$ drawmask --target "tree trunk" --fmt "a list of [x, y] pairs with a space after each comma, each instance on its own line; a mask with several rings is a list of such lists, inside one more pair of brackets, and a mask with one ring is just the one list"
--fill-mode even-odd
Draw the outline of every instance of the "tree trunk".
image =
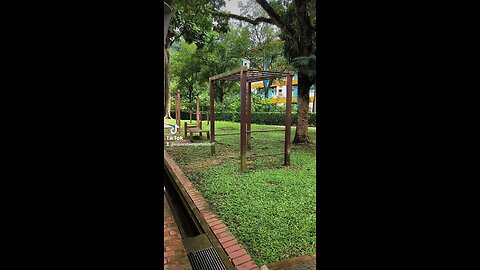
[[308, 130], [308, 124], [309, 102], [309, 89], [313, 84], [313, 80], [308, 77], [308, 76], [304, 74], [299, 72], [298, 75], [298, 97], [297, 101], [298, 103], [297, 122], [297, 126], [293, 143], [298, 144], [305, 144], [309, 143]]
[[[293, 143], [300, 144], [306, 144], [310, 143], [308, 135], [308, 124], [309, 102], [309, 92], [310, 88], [313, 84], [315, 79], [310, 77], [300, 68], [298, 75], [298, 109], [297, 113], [298, 121], [295, 136]], [[314, 33], [308, 17], [307, 6], [308, 1], [303, 0], [299, 0], [295, 2], [295, 11], [297, 16], [298, 26], [298, 47], [299, 51], [294, 55], [299, 56], [308, 56], [314, 53], [315, 49], [312, 38]]]
[[189, 92], [189, 103], [192, 103], [193, 101], [193, 88], [192, 86], [188, 86]]
[[166, 46], [164, 49], [164, 55], [165, 75], [165, 85], [164, 90], [165, 88], [165, 114], [164, 118], [167, 119], [172, 119], [170, 111], [171, 109], [171, 101], [170, 80], [170, 66], [169, 59], [170, 61], [169, 54], [169, 50]]
[[218, 86], [216, 93], [217, 91], [217, 101], [220, 101], [218, 102], [223, 103], [224, 98], [224, 94], [223, 83], [221, 80], [218, 84], [219, 84], [219, 88]]

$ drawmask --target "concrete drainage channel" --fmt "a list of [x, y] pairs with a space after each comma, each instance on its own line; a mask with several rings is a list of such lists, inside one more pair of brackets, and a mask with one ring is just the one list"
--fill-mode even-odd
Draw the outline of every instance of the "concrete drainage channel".
[[221, 246], [205, 220], [181, 184], [178, 173], [175, 172], [179, 170], [177, 164], [171, 164], [164, 159], [164, 191], [170, 206], [181, 236], [182, 240], [193, 270], [234, 270], [236, 269]]

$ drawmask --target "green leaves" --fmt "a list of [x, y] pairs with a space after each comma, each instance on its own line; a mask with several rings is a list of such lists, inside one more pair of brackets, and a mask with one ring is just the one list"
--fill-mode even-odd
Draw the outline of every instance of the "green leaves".
[[181, 40], [178, 45], [178, 46], [171, 50], [171, 72], [172, 84], [177, 88], [172, 91], [180, 90], [182, 100], [188, 99], [187, 100], [193, 99], [199, 94], [196, 90], [199, 81], [199, 77], [201, 70], [201, 51], [197, 49], [197, 45], [193, 44], [189, 44], [183, 40]]
[[[206, 10], [212, 1], [206, 0], [175, 0], [173, 7], [173, 14], [171, 23], [169, 27], [169, 37], [172, 43], [182, 37], [189, 43], [196, 43], [199, 48], [202, 48], [206, 42], [207, 33], [212, 30], [213, 22], [213, 18]], [[221, 6], [223, 1], [217, 1], [217, 6]]]
[[293, 65], [301, 72], [305, 74], [309, 77], [313, 79], [316, 75], [316, 56], [313, 54], [309, 56], [300, 56], [293, 59], [292, 64]]
[[[198, 95], [209, 91], [208, 82], [208, 77], [239, 67], [241, 59], [245, 58], [251, 61], [251, 68], [263, 69], [266, 63], [271, 70], [283, 71], [287, 70], [298, 71], [299, 79], [298, 85], [303, 94], [310, 87], [316, 74], [316, 31], [313, 26], [316, 22], [316, 1], [310, 0], [259, 0], [251, 1], [242, 7], [242, 16], [234, 16], [218, 12], [225, 4], [225, 0], [176, 0], [174, 4], [174, 14], [169, 32], [171, 43], [183, 36], [185, 42], [197, 44], [197, 51], [188, 61], [192, 75], [190, 80], [176, 81], [175, 85], [189, 88], [189, 95]], [[238, 83], [215, 82], [214, 87], [215, 99], [223, 103], [227, 96], [234, 95], [238, 90]], [[242, 27], [242, 24], [235, 24], [236, 27], [229, 27], [228, 18], [248, 22], [247, 27]], [[297, 135], [306, 133], [306, 125], [301, 124], [297, 130]], [[235, 109], [235, 102], [218, 106], [224, 108]], [[306, 107], [298, 111], [303, 114], [308, 111], [308, 103], [301, 103]], [[271, 55], [271, 61], [266, 59]], [[201, 60], [195, 62], [195, 57]]]

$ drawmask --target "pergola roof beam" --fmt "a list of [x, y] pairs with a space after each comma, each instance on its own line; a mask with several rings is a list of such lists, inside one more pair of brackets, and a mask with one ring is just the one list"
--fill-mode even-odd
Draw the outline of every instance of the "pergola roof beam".
[[254, 82], [268, 79], [272, 79], [285, 77], [292, 74], [292, 72], [279, 72], [265, 71], [252, 69], [248, 69], [245, 67], [241, 67], [239, 68], [225, 72], [209, 78], [210, 81], [218, 80], [235, 81], [240, 81], [240, 75], [242, 71], [247, 71], [247, 82]]

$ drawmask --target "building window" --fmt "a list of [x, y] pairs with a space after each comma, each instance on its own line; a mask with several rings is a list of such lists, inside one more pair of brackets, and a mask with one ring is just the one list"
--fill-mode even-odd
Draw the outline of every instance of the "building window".
[[275, 88], [270, 88], [271, 90], [271, 97], [273, 97], [277, 95], [277, 89]]

